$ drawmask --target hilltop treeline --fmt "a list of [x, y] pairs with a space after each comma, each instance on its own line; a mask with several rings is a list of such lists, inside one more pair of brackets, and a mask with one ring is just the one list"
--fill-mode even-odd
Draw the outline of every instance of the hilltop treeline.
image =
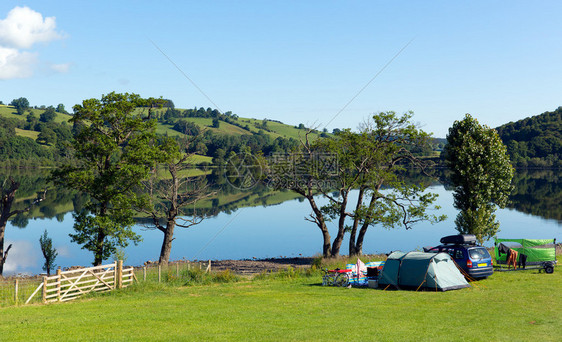
[[523, 167], [552, 168], [562, 168], [562, 107], [558, 107], [554, 112], [547, 112], [521, 120], [503, 125], [497, 128], [498, 133], [506, 146], [512, 162], [514, 166]]

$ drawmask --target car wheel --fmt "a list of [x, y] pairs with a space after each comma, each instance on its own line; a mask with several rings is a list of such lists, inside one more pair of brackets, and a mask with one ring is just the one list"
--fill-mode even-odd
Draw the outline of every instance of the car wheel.
[[549, 265], [550, 266], [546, 266], [545, 268], [545, 272], [548, 274], [552, 274], [554, 270], [554, 267]]

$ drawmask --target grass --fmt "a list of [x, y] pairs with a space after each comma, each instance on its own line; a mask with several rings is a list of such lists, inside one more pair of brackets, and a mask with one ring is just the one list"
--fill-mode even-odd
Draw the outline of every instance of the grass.
[[183, 286], [146, 283], [110, 294], [100, 295], [71, 303], [4, 308], [0, 310], [0, 335], [15, 340], [130, 340], [153, 341], [176, 340], [233, 341], [241, 340], [272, 341], [309, 341], [344, 340], [373, 341], [432, 340], [479, 341], [483, 340], [552, 341], [558, 340], [562, 333], [562, 295], [562, 272], [558, 266], [554, 274], [548, 275], [536, 271], [500, 272], [468, 289], [445, 292], [384, 291], [360, 288], [321, 287], [320, 274], [287, 271], [276, 276], [262, 276], [257, 279], [207, 285]]
[[[26, 121], [27, 115], [29, 114], [28, 111], [31, 110], [38, 119], [39, 119], [44, 110], [31, 108], [25, 111], [24, 115], [18, 115], [16, 109], [12, 106], [0, 105], [0, 115], [7, 118], [11, 118], [19, 120]], [[60, 113], [56, 113], [56, 118], [55, 116], [54, 122], [58, 123], [67, 122], [71, 117], [71, 115], [64, 114]]]
[[[256, 134], [259, 130], [254, 124], [261, 124], [262, 120], [247, 118], [239, 118], [238, 123], [249, 126], [250, 132], [239, 127], [220, 120], [219, 128], [212, 127], [212, 118], [196, 118], [182, 118], [196, 124], [204, 129], [220, 135], [235, 136], [252, 134]], [[305, 131], [296, 128], [290, 125], [284, 124], [278, 122], [268, 121], [267, 123], [269, 131], [263, 131], [273, 139], [278, 137], [291, 138], [299, 140], [303, 140], [305, 136]], [[20, 116], [12, 106], [0, 105], [0, 116], [8, 118], [12, 118], [25, 121], [28, 114], [27, 109], [25, 114]], [[170, 136], [182, 136], [184, 135], [174, 130], [172, 125], [159, 123], [156, 130], [157, 134], [167, 134]], [[72, 116], [58, 113], [54, 121], [58, 123], [67, 122]], [[37, 109], [30, 109], [38, 119], [45, 110]], [[316, 139], [321, 135], [318, 133], [314, 133], [310, 137], [312, 141]], [[32, 137], [26, 132], [18, 132], [19, 135]], [[138, 109], [137, 111], [138, 115], [146, 109]]]
[[[268, 121], [267, 124], [268, 128], [273, 132], [265, 132], [272, 136], [272, 138], [282, 137], [289, 138], [293, 138], [300, 141], [305, 139], [305, 135], [306, 131], [296, 128], [293, 126], [277, 122], [272, 121]], [[248, 124], [252, 129], [258, 130], [255, 126], [255, 124], [261, 124], [263, 120], [252, 119], [244, 118], [240, 118], [239, 121], [243, 124]], [[318, 133], [313, 133], [309, 136], [312, 141], [316, 139], [321, 135]]]
[[20, 136], [30, 138], [34, 140], [36, 140], [39, 134], [39, 132], [27, 130], [19, 129], [20, 128], [15, 128], [15, 132], [17, 136]]

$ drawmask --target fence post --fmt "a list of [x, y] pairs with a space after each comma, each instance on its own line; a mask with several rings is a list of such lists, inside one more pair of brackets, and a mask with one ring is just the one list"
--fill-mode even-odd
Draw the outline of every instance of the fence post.
[[143, 281], [146, 282], [146, 276], [147, 270], [146, 266], [143, 266]]
[[57, 292], [57, 300], [59, 301], [61, 300], [60, 296], [61, 292], [61, 284], [62, 278], [61, 273], [61, 269], [59, 266], [56, 271], [57, 279], [57, 286], [56, 284]]
[[19, 279], [17, 278], [15, 279], [14, 290], [14, 298], [15, 304], [17, 307], [18, 303], [18, 287]]
[[207, 273], [211, 273], [211, 260], [209, 260], [208, 263], [208, 265], [205, 272]]
[[113, 265], [114, 269], [114, 285], [113, 290], [117, 289], [118, 281], [118, 276], [117, 261], [114, 261]]
[[162, 265], [158, 264], [158, 283], [162, 282], [161, 281], [161, 266]]
[[117, 284], [117, 288], [120, 289], [122, 288], [123, 280], [123, 260], [119, 260], [117, 263], [117, 280], [116, 278]]
[[176, 277], [179, 278], [179, 262], [177, 262], [176, 265]]
[[43, 276], [43, 280], [42, 297], [42, 302], [45, 303], [46, 303], [47, 289], [47, 276]]
[[188, 263], [187, 268], [189, 272], [191, 270], [191, 266], [190, 261], [187, 261], [187, 265]]

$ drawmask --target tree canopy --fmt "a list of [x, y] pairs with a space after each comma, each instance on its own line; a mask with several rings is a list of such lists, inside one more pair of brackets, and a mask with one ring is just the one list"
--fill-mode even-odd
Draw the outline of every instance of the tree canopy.
[[18, 114], [19, 115], [23, 115], [24, 111], [29, 108], [30, 104], [27, 98], [24, 97], [20, 97], [20, 98], [12, 100], [13, 101], [9, 104], [15, 107]]
[[89, 99], [74, 107], [73, 123], [82, 123], [71, 144], [77, 159], [77, 164], [62, 166], [53, 172], [53, 178], [57, 184], [76, 189], [90, 195], [92, 199], [85, 207], [88, 211], [83, 211], [75, 215], [75, 234], [71, 234], [72, 239], [94, 253], [94, 265], [98, 265], [116, 251], [116, 247], [125, 247], [129, 240], [138, 241], [138, 236], [132, 231], [133, 219], [132, 205], [140, 206], [143, 197], [134, 191], [147, 176], [154, 165], [169, 158], [168, 149], [174, 144], [165, 139], [158, 144], [155, 133], [156, 121], [150, 118], [150, 108], [147, 115], [136, 114], [135, 109], [149, 104], [151, 109], [155, 99], [144, 99], [135, 94], [120, 94], [112, 92], [99, 99]]
[[[318, 139], [313, 143], [305, 142], [303, 151], [292, 156], [288, 163], [273, 164], [274, 174], [273, 182], [278, 188], [284, 185], [305, 197], [311, 206], [312, 213], [308, 219], [319, 227], [323, 235], [323, 253], [325, 257], [338, 256], [345, 233], [350, 233], [349, 254], [354, 255], [361, 254], [364, 237], [369, 227], [379, 224], [386, 228], [404, 227], [409, 230], [415, 222], [425, 220], [436, 222], [442, 220], [443, 216], [429, 215], [428, 211], [436, 198], [435, 194], [425, 192], [426, 185], [419, 183], [415, 184], [406, 182], [400, 177], [400, 173], [409, 167], [425, 169], [425, 162], [415, 155], [415, 150], [423, 147], [430, 142], [429, 135], [416, 127], [410, 121], [413, 114], [409, 113], [399, 116], [392, 112], [378, 113], [356, 133], [348, 129], [341, 131], [334, 136]], [[332, 243], [326, 222], [337, 220], [337, 233]], [[319, 207], [314, 197], [319, 193], [329, 201], [327, 205]], [[349, 208], [352, 196], [357, 196], [355, 208]]]
[[503, 125], [497, 128], [498, 133], [504, 143], [507, 147], [507, 150], [514, 165], [521, 167], [562, 168], [562, 107], [558, 107], [555, 111], [545, 113], [514, 122]]
[[444, 149], [444, 158], [447, 166], [451, 171], [450, 182], [454, 187], [454, 208], [461, 210], [455, 221], [457, 230], [461, 233], [475, 234], [480, 242], [493, 237], [499, 229], [499, 224], [494, 213], [497, 207], [503, 208], [507, 203], [512, 187], [511, 182], [514, 171], [506, 151], [506, 147], [503, 143], [495, 130], [480, 124], [471, 115], [467, 114], [462, 121], [455, 121], [447, 136], [447, 143]]

